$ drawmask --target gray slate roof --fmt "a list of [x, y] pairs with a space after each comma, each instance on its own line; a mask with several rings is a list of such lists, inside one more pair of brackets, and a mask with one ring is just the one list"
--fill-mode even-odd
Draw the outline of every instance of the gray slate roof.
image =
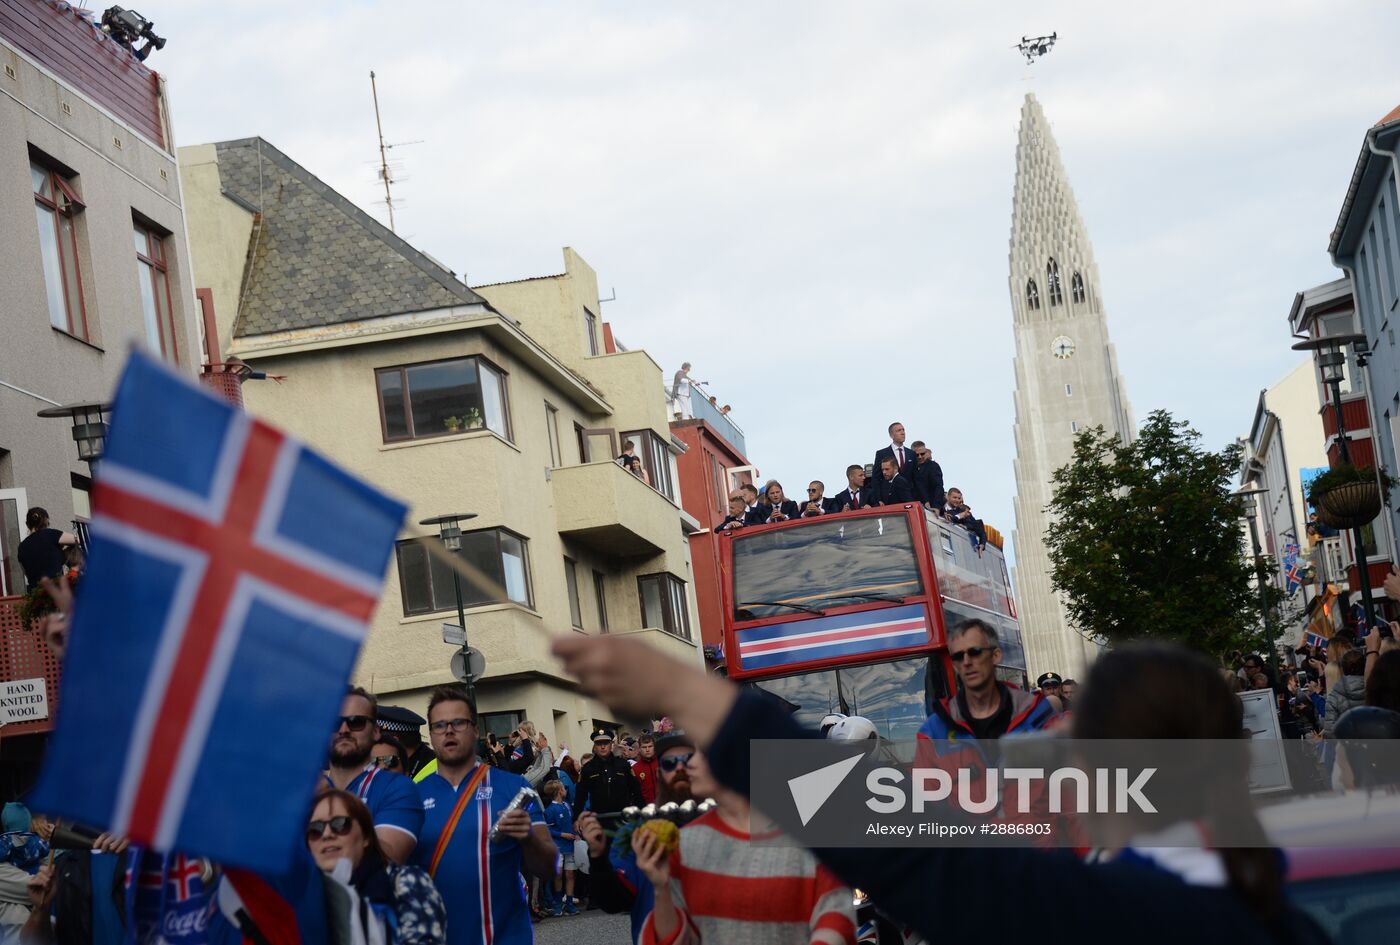
[[221, 183], [227, 197], [262, 214], [250, 240], [235, 335], [239, 337], [328, 325], [435, 308], [484, 303], [484, 299], [295, 162], [259, 137], [216, 143]]

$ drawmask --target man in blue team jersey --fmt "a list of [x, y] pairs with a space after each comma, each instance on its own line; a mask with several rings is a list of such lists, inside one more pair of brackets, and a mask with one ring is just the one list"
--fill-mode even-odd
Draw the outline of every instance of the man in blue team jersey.
[[[533, 935], [521, 870], [551, 882], [555, 871], [556, 852], [538, 803], [506, 813], [505, 809], [527, 781], [521, 776], [482, 763], [477, 759], [478, 727], [476, 708], [465, 688], [455, 684], [436, 687], [431, 694], [427, 711], [431, 745], [437, 756], [438, 769], [418, 782], [425, 821], [413, 863], [429, 871], [447, 907], [447, 945], [530, 945]], [[499, 829], [495, 840], [489, 839], [493, 824]]]
[[376, 721], [377, 699], [361, 687], [352, 687], [347, 692], [331, 743], [326, 779], [331, 786], [353, 793], [365, 803], [375, 823], [376, 835], [385, 854], [396, 863], [405, 863], [417, 845], [424, 818], [421, 798], [414, 782], [402, 774], [370, 764], [372, 746], [379, 738], [380, 731]]

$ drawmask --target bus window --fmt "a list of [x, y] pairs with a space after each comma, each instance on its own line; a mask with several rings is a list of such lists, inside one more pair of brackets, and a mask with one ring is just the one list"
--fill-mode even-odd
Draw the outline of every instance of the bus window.
[[774, 617], [789, 617], [816, 610], [879, 601], [901, 602], [924, 591], [906, 514], [885, 516], [865, 516], [752, 534], [737, 533], [733, 542], [733, 585], [736, 621]]
[[1025, 675], [1024, 670], [1026, 663], [1023, 643], [1018, 624], [1009, 618], [966, 606], [957, 601], [944, 599], [942, 606], [946, 628], [949, 634], [956, 625], [966, 620], [976, 618], [988, 623], [996, 630], [1002, 655], [997, 671], [998, 678], [1021, 685]]
[[834, 713], [863, 716], [872, 722], [881, 738], [894, 741], [912, 741], [931, 711], [934, 702], [946, 696], [946, 681], [937, 664], [925, 656], [887, 662], [817, 671], [757, 681], [753, 685], [778, 699], [787, 706], [797, 721], [806, 727], [816, 730], [824, 716]]

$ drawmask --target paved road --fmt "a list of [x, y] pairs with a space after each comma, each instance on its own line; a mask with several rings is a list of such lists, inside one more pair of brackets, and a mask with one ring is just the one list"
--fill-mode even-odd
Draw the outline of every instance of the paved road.
[[627, 945], [630, 931], [630, 919], [627, 914], [609, 915], [595, 909], [577, 916], [548, 918], [534, 926], [536, 945]]

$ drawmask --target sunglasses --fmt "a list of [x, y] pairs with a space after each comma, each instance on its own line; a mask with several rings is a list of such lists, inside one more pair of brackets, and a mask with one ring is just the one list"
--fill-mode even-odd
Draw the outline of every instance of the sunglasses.
[[984, 655], [992, 652], [994, 647], [970, 647], [965, 650], [957, 652], [950, 652], [950, 659], [955, 663], [962, 662], [967, 659], [977, 659]]
[[342, 815], [333, 817], [328, 820], [314, 820], [309, 822], [306, 827], [306, 836], [308, 841], [313, 841], [322, 838], [328, 826], [334, 836], [343, 836], [349, 833], [352, 821], [349, 816]]
[[361, 732], [374, 720], [370, 717], [361, 715], [353, 716], [340, 716], [337, 731], [340, 725], [344, 725], [350, 732]]
[[661, 770], [669, 773], [674, 771], [679, 767], [685, 766], [694, 756], [694, 752], [690, 753], [670, 756], [660, 759], [659, 764]]
[[819, 492], [819, 489], [810, 488], [806, 491], [810, 494], [815, 494]]
[[373, 759], [373, 763], [378, 767], [383, 768], [397, 768], [399, 765], [399, 758], [395, 755], [383, 756]]

